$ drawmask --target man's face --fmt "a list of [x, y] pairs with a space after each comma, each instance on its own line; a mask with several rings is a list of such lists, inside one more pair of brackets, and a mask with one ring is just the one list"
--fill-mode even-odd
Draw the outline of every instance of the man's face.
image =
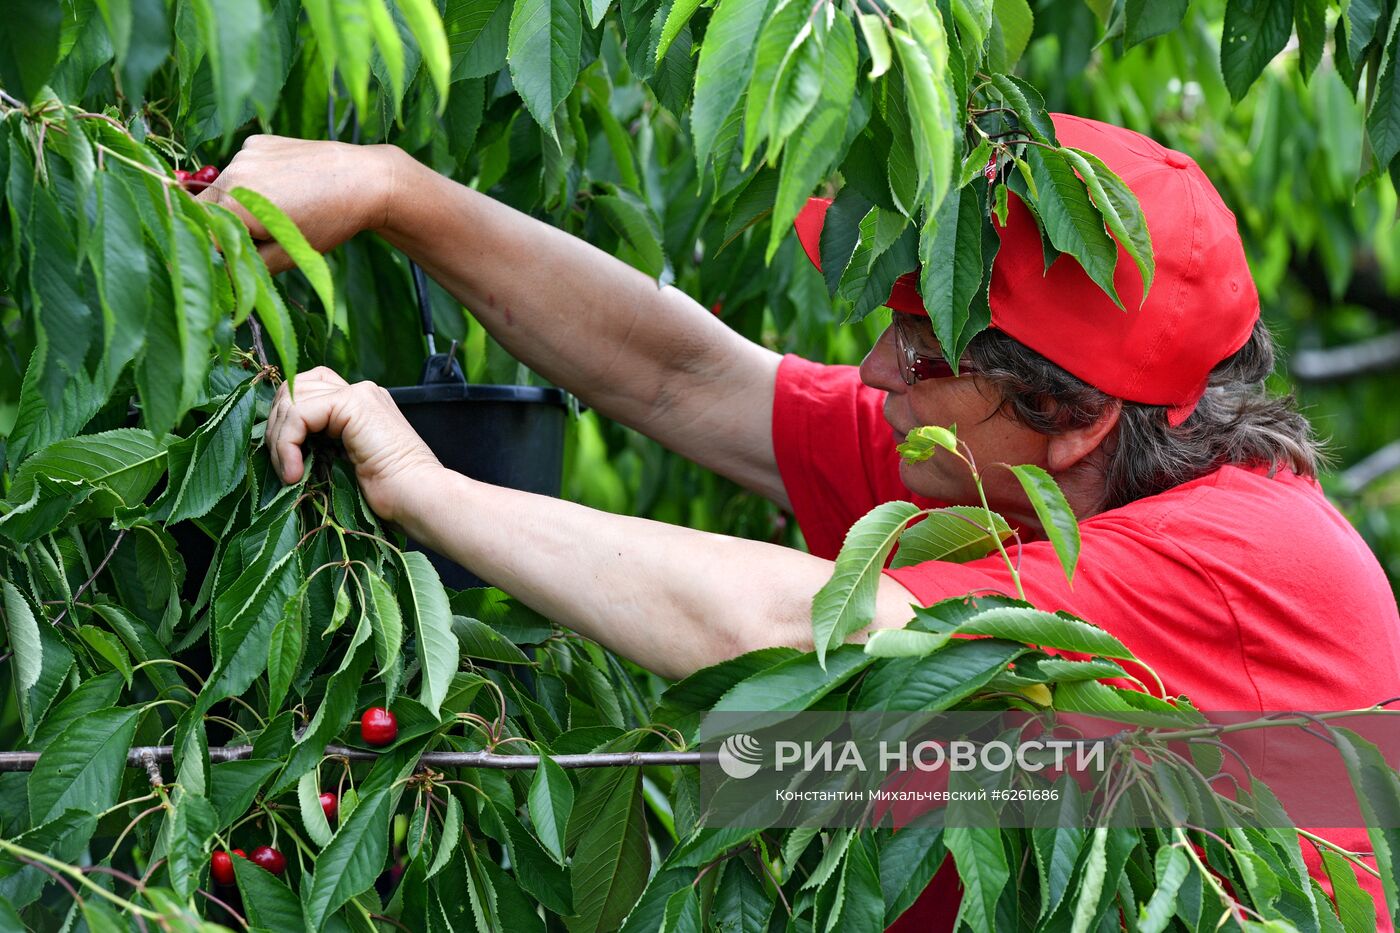
[[[902, 374], [896, 336], [897, 323], [892, 323], [876, 342], [859, 367], [863, 383], [886, 393], [884, 416], [899, 443], [912, 428], [926, 425], [957, 426], [958, 437], [969, 447], [981, 473], [989, 504], [1016, 524], [1016, 516], [1030, 511], [1026, 499], [1012, 473], [994, 464], [1017, 465], [1027, 463], [1045, 466], [1047, 438], [1001, 411], [999, 395], [980, 377], [969, 373], [958, 377], [924, 379], [907, 386]], [[912, 492], [949, 504], [981, 505], [968, 467], [954, 456], [942, 450], [926, 462], [900, 464], [901, 479]], [[916, 354], [934, 357], [942, 355], [928, 318], [894, 312], [895, 318], [904, 317], [905, 334]]]

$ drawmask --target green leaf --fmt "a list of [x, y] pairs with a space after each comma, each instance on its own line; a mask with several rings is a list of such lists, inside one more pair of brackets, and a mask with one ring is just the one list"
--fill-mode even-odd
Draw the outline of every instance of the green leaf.
[[767, 929], [769, 919], [775, 907], [762, 883], [742, 860], [735, 858], [725, 863], [715, 896], [713, 913], [719, 933], [742, 933]]
[[375, 655], [380, 677], [386, 681], [386, 704], [391, 704], [398, 691], [398, 681], [401, 674], [400, 658], [402, 649], [403, 629], [400, 607], [387, 582], [379, 574], [371, 573], [367, 575], [371, 607], [370, 618], [375, 641]]
[[530, 113], [549, 137], [558, 143], [553, 114], [569, 94], [577, 78], [581, 51], [582, 24], [577, 0], [517, 0], [511, 14], [508, 42], [508, 61], [514, 86]]
[[1042, 469], [1033, 465], [1021, 465], [1009, 468], [1017, 478], [1031, 503], [1046, 535], [1052, 544], [1068, 580], [1072, 581], [1081, 546], [1078, 522], [1063, 493], [1052, 477]]
[[1400, 892], [1397, 888], [1397, 871], [1400, 867], [1400, 776], [1373, 744], [1350, 730], [1337, 727], [1332, 733], [1352, 783], [1370, 839], [1386, 900], [1386, 909], [1392, 923], [1400, 926]]
[[256, 253], [246, 250], [240, 257], [240, 261], [248, 263], [250, 271], [257, 284], [255, 306], [259, 319], [278, 356], [283, 374], [292, 383], [298, 370], [298, 342], [291, 316], [273, 282], [266, 267]]
[[1031, 85], [1008, 74], [997, 74], [992, 76], [992, 83], [1007, 107], [1011, 108], [1016, 115], [1020, 130], [1036, 141], [1050, 145], [1058, 146], [1053, 123], [1046, 111], [1043, 99]]
[[1294, 0], [1227, 0], [1221, 44], [1221, 71], [1233, 102], [1241, 100], [1269, 62], [1283, 49], [1292, 34]]
[[1295, 29], [1299, 44], [1299, 67], [1305, 81], [1309, 79], [1321, 60], [1327, 34], [1326, 14], [1329, 5], [1328, 0], [1295, 0]]
[[220, 0], [217, 11], [212, 3], [194, 3], [192, 7], [198, 20], [211, 70], [223, 136], [228, 140], [240, 122], [257, 79], [260, 49], [266, 42], [263, 25], [263, 9], [258, 0]]
[[658, 42], [654, 60], [659, 65], [677, 36], [692, 17], [701, 4], [701, 0], [673, 0], [666, 14]]
[[903, 529], [911, 519], [923, 510], [909, 502], [890, 502], [879, 506], [857, 521], [848, 532], [834, 566], [832, 577], [813, 598], [812, 617], [814, 644], [818, 662], [824, 664], [826, 656], [833, 648], [842, 644], [849, 635], [869, 624], [874, 618], [877, 588], [885, 561]]
[[1155, 261], [1149, 231], [1137, 197], [1118, 176], [1093, 154], [1080, 150], [1061, 148], [1060, 152], [1071, 164], [1085, 182], [1108, 228], [1136, 262], [1143, 281], [1143, 301], [1145, 301], [1155, 273]]
[[1118, 256], [1117, 244], [1107, 233], [1102, 215], [1090, 199], [1085, 186], [1060, 150], [1047, 151], [1037, 147], [1028, 147], [1025, 158], [1031, 167], [1038, 195], [1035, 206], [1043, 222], [1045, 231], [1055, 248], [1076, 258], [1092, 280], [1102, 288], [1121, 310], [1123, 305], [1116, 292], [1113, 276]]
[[16, 504], [25, 503], [36, 491], [36, 480], [40, 477], [84, 488], [100, 488], [100, 492], [84, 508], [84, 518], [110, 517], [118, 508], [139, 504], [159, 480], [166, 467], [166, 448], [150, 431], [124, 428], [55, 442], [27, 459], [16, 473], [10, 491], [10, 502]]
[[1360, 64], [1364, 59], [1367, 51], [1375, 37], [1385, 5], [1381, 0], [1347, 0], [1342, 5], [1341, 21], [1346, 39], [1346, 53], [1349, 61]]
[[905, 441], [896, 446], [896, 451], [906, 463], [916, 463], [929, 460], [940, 448], [958, 455], [956, 430], [934, 425], [926, 425], [915, 428], [907, 433]]
[[452, 613], [444, 590], [436, 571], [422, 551], [407, 551], [399, 554], [406, 576], [406, 581], [412, 601], [418, 656], [422, 674], [419, 699], [435, 717], [459, 666], [458, 644], [452, 629]]
[[884, 21], [878, 15], [871, 13], [859, 13], [857, 18], [871, 58], [871, 70], [867, 77], [873, 81], [888, 71], [892, 63], [892, 53]]
[[1046, 648], [1120, 659], [1134, 658], [1129, 649], [1108, 632], [1080, 619], [1027, 607], [993, 607], [981, 611], [959, 624], [957, 630], [960, 634], [983, 635], [1031, 644]]
[[1123, 35], [1124, 47], [1128, 49], [1152, 38], [1171, 33], [1180, 28], [1190, 0], [1127, 0], [1125, 8], [1125, 22]]
[[209, 798], [218, 814], [218, 826], [227, 826], [246, 813], [258, 793], [266, 782], [282, 765], [282, 761], [263, 757], [213, 764], [210, 769]]
[[327, 919], [346, 901], [370, 888], [383, 868], [388, 852], [393, 795], [389, 788], [380, 787], [363, 796], [351, 814], [343, 820], [333, 838], [316, 860], [314, 876], [302, 883], [302, 903], [307, 929], [324, 929]]
[[932, 223], [926, 223], [920, 232], [920, 295], [943, 353], [956, 372], [963, 350], [975, 330], [968, 327], [972, 302], [983, 285], [982, 228], [990, 222], [983, 210], [985, 182], [978, 174], [972, 186], [954, 190], [946, 197]]
[[[22, 847], [70, 864], [77, 862], [86, 850], [97, 824], [96, 816], [80, 809], [67, 809], [55, 818], [15, 836], [8, 840]], [[8, 851], [0, 850], [0, 904], [9, 904], [20, 910], [38, 897], [52, 878], [39, 867], [22, 862]], [[21, 930], [27, 928], [22, 924], [11, 929]]]
[[1001, 515], [991, 512], [991, 526], [988, 525], [988, 511], [963, 505], [928, 511], [924, 520], [910, 527], [900, 536], [897, 550], [891, 564], [892, 568], [909, 566], [933, 560], [961, 563], [980, 558], [995, 550], [998, 540], [1004, 541], [1012, 536], [1012, 530]]
[[507, 38], [510, 17], [513, 7], [513, 0], [453, 0], [447, 6], [444, 19], [453, 69], [451, 77], [453, 81], [469, 78], [479, 78], [496, 72], [506, 64]]
[[306, 276], [328, 313], [335, 308], [334, 287], [329, 268], [323, 256], [311, 246], [294, 222], [271, 201], [259, 193], [243, 187], [237, 187], [227, 192], [262, 225]]
[[989, 38], [989, 49], [988, 66], [991, 71], [999, 73], [1010, 72], [1021, 59], [1034, 31], [1034, 16], [1026, 0], [995, 0], [994, 7], [995, 16]]
[[[932, 215], [941, 206], [952, 179], [956, 130], [953, 119], [947, 59], [947, 47], [936, 7], [925, 6], [918, 19], [937, 24], [937, 38], [931, 42], [920, 42], [898, 29], [892, 30], [891, 37], [896, 54], [900, 61], [914, 142], [914, 152], [922, 201], [926, 212]], [[901, 0], [893, 6], [914, 5], [908, 0]]]
[[1346, 933], [1370, 933], [1376, 922], [1376, 912], [1373, 896], [1360, 887], [1353, 864], [1325, 846], [1319, 846], [1319, 850], [1324, 868], [1331, 885], [1340, 920]]
[[299, 670], [305, 647], [305, 591], [304, 586], [285, 601], [282, 614], [272, 629], [268, 649], [268, 709], [275, 711], [282, 707], [291, 684]]
[[637, 268], [654, 278], [660, 279], [669, 265], [662, 246], [660, 226], [650, 208], [636, 195], [623, 189], [617, 189], [618, 194], [595, 197], [591, 202], [608, 223], [631, 248]]
[[873, 710], [906, 711], [935, 711], [945, 709], [973, 694], [995, 676], [1005, 671], [1009, 663], [1028, 650], [1025, 646], [994, 639], [953, 640], [941, 650], [929, 656], [897, 659], [882, 665], [880, 676], [869, 678], [863, 683], [859, 700], [860, 708]]
[[458, 640], [460, 653], [466, 657], [511, 664], [529, 664], [530, 660], [521, 649], [484, 623], [465, 616], [453, 615], [453, 631]]
[[542, 756], [529, 789], [528, 798], [529, 811], [538, 839], [559, 865], [564, 865], [565, 834], [569, 817], [574, 804], [574, 790], [572, 782], [562, 768], [547, 756]]
[[825, 216], [819, 244], [820, 267], [830, 295], [834, 296], [860, 242], [861, 224], [864, 218], [871, 214], [873, 204], [851, 184], [843, 187], [829, 207]]
[[95, 234], [90, 242], [89, 260], [92, 264], [104, 317], [104, 345], [109, 368], [113, 373], [137, 356], [144, 342], [150, 298], [148, 259], [141, 227], [139, 212], [132, 189], [121, 176], [111, 172], [100, 172], [95, 179], [98, 215]]
[[47, 81], [58, 58], [60, 34], [63, 17], [61, 5], [45, 0], [20, 0], [6, 8], [6, 27], [0, 34], [0, 82], [32, 102]]
[[1140, 933], [1164, 933], [1175, 914], [1178, 891], [1191, 869], [1190, 861], [1182, 849], [1175, 846], [1163, 846], [1157, 850], [1154, 861], [1157, 885], [1150, 899], [1140, 908], [1138, 919]]
[[927, 192], [926, 210], [933, 214], [941, 203], [952, 175], [955, 141], [962, 110], [961, 101], [955, 101], [948, 59], [949, 41], [939, 6], [918, 0], [891, 0], [889, 6], [909, 25], [908, 35], [897, 29], [891, 31], [894, 47], [904, 69], [904, 87], [914, 132], [915, 154], [920, 173], [920, 188]]
[[1095, 917], [1107, 870], [1106, 844], [1108, 837], [1108, 827], [1100, 826], [1094, 829], [1090, 848], [1085, 861], [1074, 910], [1071, 933], [1087, 933]]
[[114, 671], [88, 678], [54, 706], [36, 732], [29, 746], [34, 750], [42, 750], [72, 722], [96, 710], [114, 706], [123, 688], [122, 677]]
[[246, 470], [246, 458], [255, 411], [255, 398], [250, 382], [244, 382], [231, 393], [208, 420], [187, 438], [171, 444], [167, 451], [169, 476], [167, 488], [151, 511], [150, 517], [168, 524], [204, 516], [242, 481]]
[[700, 896], [695, 892], [695, 885], [686, 885], [666, 899], [666, 909], [662, 916], [662, 930], [666, 933], [701, 933], [705, 928], [705, 923], [700, 914]]
[[813, 107], [793, 136], [781, 168], [766, 257], [769, 262], [788, 235], [793, 222], [815, 186], [829, 174], [839, 156], [855, 86], [858, 56], [854, 32], [847, 17], [838, 16], [833, 21], [822, 56], [819, 76], [821, 92]]
[[[389, 90], [396, 114], [400, 111], [402, 98], [405, 90], [405, 52], [402, 37], [391, 13], [385, 5], [385, 0], [367, 0], [366, 10], [375, 44], [382, 62], [384, 75], [388, 78]], [[439, 23], [438, 34], [442, 36], [442, 54], [446, 57], [446, 38]], [[444, 102], [445, 95], [440, 87], [438, 97], [440, 105]], [[437, 12], [434, 7], [431, 11], [435, 17]]]
[[922, 657], [941, 649], [951, 638], [950, 634], [925, 632], [909, 629], [882, 629], [873, 633], [864, 646], [865, 654], [872, 657], [887, 658]]
[[447, 104], [452, 67], [446, 31], [434, 0], [395, 0], [397, 7], [404, 17], [417, 43], [423, 62], [433, 83], [437, 98], [437, 113], [441, 114]]
[[100, 812], [115, 804], [121, 785], [120, 777], [126, 765], [127, 751], [131, 747], [140, 713], [140, 708], [111, 708], [96, 711], [70, 724], [41, 755], [29, 779], [29, 807], [31, 820], [36, 826], [54, 818], [70, 807]]
[[242, 896], [242, 902], [251, 926], [262, 929], [284, 931], [299, 931], [306, 928], [301, 904], [285, 882], [246, 859], [234, 857], [233, 862], [236, 881]]
[[[754, 52], [753, 71], [744, 100], [742, 165], [747, 166], [761, 143], [768, 138], [770, 143], [767, 161], [771, 166], [785, 136], [770, 139], [784, 110], [794, 114], [807, 114], [819, 97], [820, 39], [815, 36], [808, 9], [800, 0], [779, 0], [773, 14], [764, 24], [758, 36]], [[800, 79], [795, 79], [795, 73], [800, 71]]]
[[883, 250], [879, 248], [881, 217], [894, 214], [876, 209], [861, 223], [861, 240], [838, 290], [838, 297], [841, 301], [851, 303], [847, 321], [858, 322], [887, 301], [894, 284], [900, 276], [913, 270], [918, 263], [915, 230], [905, 225]]
[[133, 674], [131, 661], [124, 647], [116, 636], [104, 630], [88, 625], [83, 625], [78, 628], [79, 635], [88, 646], [122, 676], [129, 687]]
[[948, 827], [943, 834], [943, 840], [954, 859], [964, 890], [959, 917], [975, 930], [995, 930], [996, 905], [1011, 876], [1002, 842], [1002, 834], [995, 828], [956, 825]]
[[308, 836], [320, 847], [325, 847], [332, 841], [333, 834], [319, 798], [322, 791], [318, 771], [312, 768], [298, 779], [297, 792], [298, 802], [301, 819]]
[[190, 897], [198, 886], [200, 875], [207, 863], [211, 846], [211, 839], [217, 827], [217, 817], [214, 808], [206, 798], [194, 793], [183, 791], [178, 794], [173, 813], [167, 821], [165, 841], [172, 889], [183, 897]]
[[3, 591], [3, 600], [9, 647], [15, 657], [16, 688], [22, 696], [39, 683], [43, 667], [44, 652], [38, 625], [28, 602], [9, 579], [0, 580]]
[[650, 852], [641, 789], [641, 773], [638, 768], [608, 770], [588, 775], [595, 787], [586, 789], [578, 807], [588, 805], [574, 851], [584, 856], [575, 860], [572, 874], [575, 915], [567, 920], [571, 933], [600, 933], [618, 928], [646, 886], [650, 864]]
[[866, 668], [872, 662], [858, 645], [843, 645], [828, 653], [824, 667], [812, 654], [800, 655], [781, 662], [768, 669], [743, 680], [725, 693], [714, 705], [714, 712], [798, 711], [804, 709]]
[[740, 99], [754, 69], [755, 49], [773, 0], [725, 0], [718, 3], [707, 26], [696, 72], [694, 98], [691, 110], [691, 124], [697, 168], [702, 175], [712, 155], [721, 130]]
[[433, 860], [426, 873], [426, 877], [431, 878], [446, 866], [459, 845], [464, 821], [463, 809], [456, 795], [449, 795], [443, 821], [442, 834]]
[[1376, 163], [1381, 167], [1388, 166], [1400, 151], [1400, 17], [1394, 17], [1386, 43], [1386, 48], [1370, 109], [1367, 115], [1366, 125]]

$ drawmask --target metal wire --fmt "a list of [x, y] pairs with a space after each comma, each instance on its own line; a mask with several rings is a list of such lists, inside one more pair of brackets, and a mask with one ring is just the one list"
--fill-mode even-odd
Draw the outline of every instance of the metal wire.
[[[428, 752], [419, 757], [418, 764], [436, 767], [468, 767], [504, 770], [529, 770], [538, 767], [543, 756], [564, 768], [638, 767], [671, 765], [694, 766], [719, 763], [717, 752], [670, 752], [590, 753], [549, 756], [529, 755], [506, 755], [483, 752]], [[149, 769], [151, 763], [173, 761], [173, 746], [139, 746], [128, 749], [127, 767]], [[40, 752], [0, 752], [0, 772], [31, 771], [40, 758]], [[209, 759], [216, 763], [252, 758], [253, 745], [210, 747]], [[375, 761], [381, 753], [366, 750], [333, 745], [326, 748], [325, 756], [360, 761]]]

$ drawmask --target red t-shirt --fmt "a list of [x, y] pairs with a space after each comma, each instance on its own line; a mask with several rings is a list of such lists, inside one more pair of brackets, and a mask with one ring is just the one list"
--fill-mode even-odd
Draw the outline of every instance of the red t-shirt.
[[[1072, 586], [1066, 581], [1050, 543], [1036, 540], [1023, 546], [1020, 568], [1027, 599], [1040, 607], [1071, 612], [1112, 632], [1161, 677], [1168, 695], [1185, 694], [1203, 711], [1337, 710], [1363, 708], [1400, 694], [1400, 622], [1395, 597], [1376, 559], [1350, 524], [1327, 501], [1315, 482], [1282, 469], [1270, 478], [1265, 471], [1230, 466], [1165, 492], [1081, 521], [1081, 556]], [[834, 559], [851, 524], [880, 503], [900, 499], [934, 507], [902, 486], [892, 430], [882, 416], [884, 393], [863, 385], [854, 366], [823, 366], [789, 355], [778, 369], [772, 435], [779, 471], [811, 553]], [[907, 588], [924, 605], [977, 590], [1015, 591], [999, 555], [961, 564], [934, 561], [884, 572]], [[947, 878], [934, 884], [944, 892], [936, 906], [927, 895], [905, 915], [927, 930], [937, 917], [951, 930]], [[1355, 850], [1370, 850], [1364, 830], [1328, 831], [1328, 838]], [[1384, 897], [1371, 875], [1361, 879], [1384, 915]], [[1317, 862], [1312, 845], [1303, 847], [1311, 865]]]

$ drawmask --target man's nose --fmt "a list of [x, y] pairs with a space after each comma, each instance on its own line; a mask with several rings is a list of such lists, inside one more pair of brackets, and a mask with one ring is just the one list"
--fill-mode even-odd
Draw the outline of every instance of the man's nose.
[[860, 364], [859, 371], [862, 382], [871, 387], [887, 392], [897, 392], [906, 388], [899, 366], [893, 323], [880, 336]]

